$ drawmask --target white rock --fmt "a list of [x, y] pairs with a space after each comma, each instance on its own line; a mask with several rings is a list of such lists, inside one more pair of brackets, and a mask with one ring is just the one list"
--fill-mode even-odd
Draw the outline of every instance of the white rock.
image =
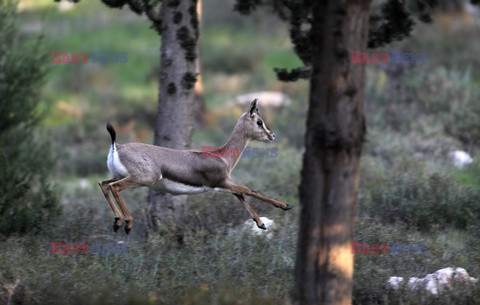
[[[411, 277], [408, 282], [408, 287], [413, 291], [424, 289], [435, 295], [447, 288], [450, 288], [454, 282], [468, 284], [473, 283], [473, 284], [478, 282], [478, 279], [469, 276], [466, 270], [462, 268], [456, 268], [448, 267], [439, 270], [431, 274], [426, 275], [424, 278]], [[403, 281], [403, 277], [390, 277], [388, 282], [391, 287], [398, 290], [399, 284]]]
[[455, 271], [453, 268], [449, 267], [447, 268], [441, 269], [437, 271], [432, 275], [436, 276], [433, 278], [436, 279], [440, 285], [447, 285], [453, 279], [453, 275]]
[[456, 268], [455, 271], [455, 279], [466, 279], [468, 278], [468, 274], [466, 270], [463, 268]]
[[437, 277], [436, 278], [435, 274], [428, 274], [426, 277], [421, 280], [422, 285], [424, 286], [426, 290], [435, 295], [438, 293], [438, 288], [441, 287], [441, 284]]
[[268, 230], [272, 228], [273, 226], [274, 228], [274, 221], [266, 217], [260, 217], [267, 229], [267, 230], [259, 229], [255, 221], [251, 220], [252, 219], [245, 221], [246, 222], [242, 225], [242, 229], [256, 235], [262, 236], [266, 236], [266, 237], [271, 239], [272, 235], [271, 231]]
[[247, 106], [256, 98], [258, 99], [259, 103], [262, 108], [274, 108], [286, 106], [290, 105], [291, 101], [290, 97], [283, 93], [275, 91], [262, 91], [258, 92], [254, 92], [241, 95], [237, 96], [231, 101], [235, 104], [239, 105], [243, 108]]
[[418, 278], [414, 277], [409, 278], [408, 287], [413, 291], [417, 290], [419, 287], [421, 283], [421, 282]]
[[85, 189], [89, 188], [89, 183], [87, 179], [83, 178], [79, 179], [79, 184], [78, 184], [80, 189]]
[[465, 10], [469, 15], [476, 16], [478, 13], [479, 12], [477, 7], [468, 2], [467, 1], [464, 5], [464, 8]]
[[466, 165], [470, 164], [474, 161], [473, 160], [469, 154], [464, 151], [459, 150], [451, 151], [448, 155], [449, 157], [452, 161], [455, 167], [459, 168], [463, 168]]
[[390, 286], [394, 289], [398, 289], [400, 285], [403, 281], [404, 280], [403, 277], [401, 277], [391, 276], [388, 282]]
[[58, 5], [58, 10], [61, 11], [69, 11], [73, 9], [74, 9], [74, 3], [67, 1], [61, 1]]

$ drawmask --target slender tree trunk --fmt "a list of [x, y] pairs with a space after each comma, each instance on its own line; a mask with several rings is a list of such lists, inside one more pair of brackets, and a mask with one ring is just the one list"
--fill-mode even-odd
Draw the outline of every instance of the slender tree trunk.
[[[190, 147], [193, 124], [192, 110], [194, 98], [194, 88], [197, 75], [195, 61], [197, 57], [198, 21], [196, 8], [197, 0], [165, 0], [162, 5], [160, 14], [162, 39], [161, 46], [161, 59], [159, 75], [160, 86], [159, 91], [159, 99], [154, 138], [155, 145], [179, 149], [185, 149]], [[150, 227], [157, 231], [162, 225], [181, 236], [182, 233], [186, 196], [173, 196], [169, 194], [156, 194], [152, 192], [149, 194], [150, 210]]]
[[[205, 122], [205, 117], [206, 107], [204, 97], [203, 80], [201, 70], [200, 41], [198, 41], [197, 46], [197, 52], [198, 56], [195, 62], [196, 70], [198, 74], [197, 81], [195, 84], [194, 90], [195, 94], [193, 108], [194, 119], [197, 126], [204, 126]], [[199, 22], [199, 30], [201, 30], [202, 10], [202, 0], [197, 0], [197, 14]]]
[[365, 132], [365, 124], [363, 104], [363, 93], [365, 74], [365, 68], [363, 64], [350, 63], [350, 51], [355, 50], [366, 51], [368, 36], [369, 10], [369, 0], [347, 1], [328, 0], [316, 2], [313, 9], [312, 42], [313, 51], [311, 85], [306, 137], [306, 150], [304, 155], [300, 189], [301, 215], [298, 248], [295, 273], [294, 304], [351, 304], [352, 282], [354, 264], [351, 248], [359, 174], [359, 163]]

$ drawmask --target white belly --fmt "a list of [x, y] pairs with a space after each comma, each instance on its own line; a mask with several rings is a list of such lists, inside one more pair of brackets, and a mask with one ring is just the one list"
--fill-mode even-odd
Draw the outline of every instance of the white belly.
[[207, 192], [213, 190], [212, 188], [208, 187], [200, 187], [192, 186], [185, 184], [173, 181], [168, 179], [162, 178], [155, 183], [151, 188], [155, 191], [158, 192], [162, 191], [170, 193], [174, 195], [191, 194], [195, 194]]

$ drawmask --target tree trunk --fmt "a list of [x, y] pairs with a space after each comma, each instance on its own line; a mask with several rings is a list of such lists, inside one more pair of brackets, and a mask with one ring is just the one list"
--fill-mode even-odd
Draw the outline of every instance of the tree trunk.
[[306, 144], [300, 185], [301, 219], [295, 273], [294, 304], [351, 304], [353, 268], [353, 258], [351, 247], [359, 174], [359, 163], [365, 132], [365, 124], [363, 104], [363, 93], [365, 74], [365, 65], [351, 63], [349, 51], [365, 51], [368, 38], [369, 10], [369, 1], [343, 1], [329, 0], [316, 2], [313, 9], [312, 40], [312, 69], [309, 106], [307, 121]]
[[[195, 84], [194, 91], [195, 92], [193, 108], [194, 119], [196, 126], [201, 127], [205, 125], [205, 116], [206, 108], [204, 96], [203, 81], [201, 69], [200, 50], [200, 40], [197, 44], [197, 52], [198, 56], [195, 62], [196, 68], [198, 75], [197, 80]], [[197, 14], [199, 22], [199, 30], [201, 30], [202, 10], [202, 0], [197, 0]]]
[[[160, 15], [162, 40], [161, 45], [161, 59], [159, 75], [159, 99], [154, 138], [155, 145], [178, 149], [185, 149], [190, 147], [193, 124], [192, 110], [194, 98], [194, 88], [197, 76], [195, 61], [197, 57], [198, 21], [196, 8], [197, 0], [169, 0], [163, 2]], [[151, 191], [149, 195], [150, 208], [149, 215], [151, 228], [158, 231], [161, 225], [180, 236], [182, 232], [186, 196], [173, 196], [169, 194], [156, 194]]]

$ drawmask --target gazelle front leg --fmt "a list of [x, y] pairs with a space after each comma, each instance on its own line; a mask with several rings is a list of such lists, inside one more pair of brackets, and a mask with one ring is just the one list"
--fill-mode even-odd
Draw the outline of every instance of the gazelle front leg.
[[244, 195], [235, 193], [233, 194], [239, 199], [250, 214], [257, 225], [260, 229], [266, 230], [265, 224], [262, 221], [256, 212], [250, 205], [246, 200]]
[[262, 195], [244, 186], [236, 185], [229, 182], [226, 182], [222, 187], [235, 193], [250, 196], [271, 204], [278, 208], [280, 208], [284, 210], [289, 210], [293, 208], [291, 205], [278, 201]]
[[122, 212], [125, 217], [125, 231], [127, 235], [133, 226], [133, 218], [124, 201], [120, 194], [121, 191], [132, 187], [139, 187], [144, 185], [135, 182], [131, 180], [129, 176], [120, 180], [109, 184], [110, 189]]
[[99, 185], [105, 197], [115, 216], [115, 220], [113, 226], [114, 232], [117, 232], [118, 228], [119, 228], [123, 221], [123, 216], [121, 212], [110, 196], [110, 192], [109, 194], [110, 189], [109, 184], [113, 182], [117, 181], [117, 179], [111, 179], [109, 180], [99, 181]]

